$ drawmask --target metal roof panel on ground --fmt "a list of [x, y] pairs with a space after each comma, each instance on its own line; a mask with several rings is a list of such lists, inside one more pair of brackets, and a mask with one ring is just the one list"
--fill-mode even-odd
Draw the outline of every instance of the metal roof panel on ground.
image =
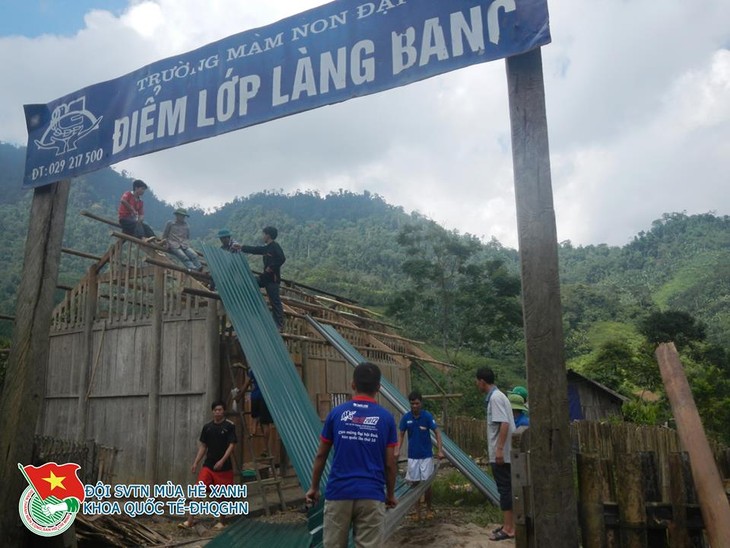
[[[442, 441], [443, 451], [448, 460], [468, 478], [489, 500], [495, 504], [499, 503], [499, 496], [495, 481], [488, 475], [460, 448], [446, 434], [442, 433]], [[332, 344], [335, 349], [342, 354], [353, 367], [360, 363], [367, 361], [360, 353], [331, 326], [321, 324], [307, 315], [308, 322]], [[391, 404], [404, 414], [410, 410], [410, 404], [406, 397], [401, 394], [394, 385], [386, 379], [381, 378], [381, 392]]]

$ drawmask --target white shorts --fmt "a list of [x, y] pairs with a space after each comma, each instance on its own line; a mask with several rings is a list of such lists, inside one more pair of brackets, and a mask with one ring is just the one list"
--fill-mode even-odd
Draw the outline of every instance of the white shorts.
[[405, 481], [417, 482], [429, 479], [434, 472], [434, 458], [414, 459], [409, 458]]

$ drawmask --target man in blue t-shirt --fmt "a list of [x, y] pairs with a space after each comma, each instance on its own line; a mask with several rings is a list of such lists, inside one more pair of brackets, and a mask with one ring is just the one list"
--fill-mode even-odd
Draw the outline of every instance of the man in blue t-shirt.
[[[408, 463], [405, 481], [416, 483], [429, 479], [434, 472], [433, 452], [430, 432], [434, 431], [437, 443], [437, 455], [439, 459], [443, 458], [441, 434], [431, 413], [422, 409], [422, 394], [417, 391], [412, 391], [408, 397], [412, 409], [402, 417], [399, 426], [399, 444], [395, 451], [396, 460], [399, 455], [407, 431], [408, 434]], [[426, 519], [433, 519], [432, 502], [432, 491], [429, 486], [424, 495], [427, 509]], [[416, 519], [420, 521], [420, 499], [417, 504]]]
[[394, 452], [397, 442], [397, 432], [393, 415], [374, 400], [380, 388], [381, 371], [373, 363], [362, 363], [355, 368], [352, 384], [355, 394], [352, 400], [336, 407], [327, 415], [321, 435], [319, 448], [314, 461], [311, 486], [306, 493], [306, 502], [312, 505], [320, 499], [319, 484], [330, 451], [334, 446], [334, 454], [325, 493], [323, 543], [325, 548], [346, 547], [351, 526], [355, 545], [364, 548], [379, 548], [382, 544], [385, 507], [394, 507], [397, 503], [394, 492], [397, 468]]

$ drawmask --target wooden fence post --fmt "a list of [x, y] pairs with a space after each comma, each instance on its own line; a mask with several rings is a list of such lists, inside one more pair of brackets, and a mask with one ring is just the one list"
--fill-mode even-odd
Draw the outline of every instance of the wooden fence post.
[[537, 49], [506, 59], [510, 113], [519, 247], [520, 254], [528, 388], [530, 392], [531, 422], [531, 444], [530, 475], [533, 488], [535, 536], [540, 547], [573, 548], [578, 546], [577, 509], [574, 482], [574, 470], [569, 424], [567, 387], [558, 268], [557, 237], [552, 191], [541, 50]]
[[582, 536], [582, 543], [585, 548], [603, 548], [607, 547], [604, 515], [603, 496], [605, 479], [603, 473], [603, 468], [601, 460], [598, 455], [577, 454], [577, 466], [580, 496], [579, 501], [580, 513], [579, 513]]
[[4, 545], [12, 546], [20, 545], [27, 531], [20, 521], [18, 510], [19, 497], [27, 484], [16, 465], [32, 463], [33, 435], [41, 413], [45, 394], [45, 378], [49, 355], [49, 334], [54, 297], [57, 281], [69, 191], [70, 181], [66, 180], [34, 189], [21, 280], [18, 288], [14, 330], [0, 406], [0, 475], [3, 479], [3, 487], [0, 491], [0, 529]]

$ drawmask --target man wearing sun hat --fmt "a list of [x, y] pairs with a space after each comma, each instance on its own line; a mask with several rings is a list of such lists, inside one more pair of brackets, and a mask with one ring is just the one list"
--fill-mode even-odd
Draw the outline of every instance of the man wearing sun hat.
[[237, 253], [241, 251], [241, 246], [239, 243], [232, 239], [232, 234], [228, 229], [224, 228], [219, 230], [217, 235], [221, 242], [220, 248], [231, 253]]
[[196, 252], [189, 245], [189, 241], [190, 235], [189, 226], [186, 219], [189, 215], [186, 209], [179, 208], [174, 211], [175, 221], [167, 221], [163, 234], [163, 240], [166, 240], [168, 252], [176, 256], [188, 269], [200, 271], [202, 267]]
[[520, 432], [529, 426], [529, 417], [527, 413], [527, 408], [525, 404], [524, 398], [513, 390], [508, 397], [513, 412], [516, 432]]

